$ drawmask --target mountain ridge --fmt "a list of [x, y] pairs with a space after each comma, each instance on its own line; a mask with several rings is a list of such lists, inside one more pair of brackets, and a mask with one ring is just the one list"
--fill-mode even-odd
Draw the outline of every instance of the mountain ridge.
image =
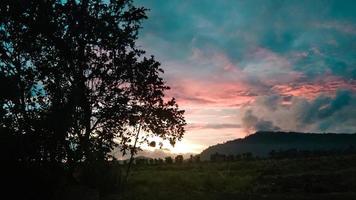
[[246, 137], [228, 141], [224, 143], [211, 146], [201, 152], [200, 156], [202, 160], [209, 160], [211, 155], [215, 153], [230, 155], [235, 155], [249, 152], [256, 156], [263, 157], [267, 157], [272, 150], [276, 151], [281, 150], [295, 149], [302, 150], [341, 150], [352, 146], [356, 146], [356, 133], [311, 133], [289, 132], [281, 132], [259, 131]]

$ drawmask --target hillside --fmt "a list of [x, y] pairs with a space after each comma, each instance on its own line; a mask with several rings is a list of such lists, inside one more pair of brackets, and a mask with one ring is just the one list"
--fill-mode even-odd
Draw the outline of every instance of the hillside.
[[321, 134], [319, 133], [307, 133], [285, 132], [256, 132], [256, 133], [241, 139], [232, 140], [225, 143], [212, 146], [201, 152], [201, 160], [210, 160], [210, 155], [216, 153], [228, 155], [235, 155], [250, 152], [255, 156], [265, 157], [268, 156], [271, 151], [286, 150], [291, 149], [315, 151], [318, 150], [342, 150], [351, 147], [356, 146], [356, 134], [326, 133]]

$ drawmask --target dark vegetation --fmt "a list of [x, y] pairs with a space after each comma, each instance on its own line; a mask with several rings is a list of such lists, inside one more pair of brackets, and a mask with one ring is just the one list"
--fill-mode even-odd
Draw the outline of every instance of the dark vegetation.
[[[156, 144], [149, 140], [155, 136], [169, 141], [172, 145], [183, 137], [185, 120], [174, 99], [164, 100], [164, 92], [169, 89], [161, 77], [163, 70], [153, 56], [145, 58], [145, 52], [135, 45], [142, 19], [147, 19], [145, 8], [135, 7], [131, 1], [122, 0], [108, 1], [86, 0], [2, 0], [0, 5], [0, 128], [2, 163], [7, 167], [4, 174], [9, 175], [5, 182], [7, 186], [18, 191], [9, 199], [43, 199], [60, 198], [62, 194], [73, 193], [61, 199], [74, 198], [86, 190], [94, 197], [120, 185], [125, 185], [125, 181], [115, 179], [117, 171], [111, 160], [116, 159], [111, 156], [111, 152], [118, 149], [124, 154], [135, 155], [142, 143]], [[132, 158], [124, 173], [129, 174]], [[69, 192], [60, 191], [67, 188]]]
[[181, 164], [163, 164], [155, 165], [147, 164], [134, 166], [132, 176], [128, 184], [131, 189], [124, 194], [124, 199], [138, 199], [142, 200], [147, 199], [212, 199], [226, 200], [233, 199], [266, 199], [270, 200], [281, 199], [302, 200], [306, 199], [310, 200], [319, 199], [334, 199], [343, 200], [356, 198], [356, 154], [349, 155], [321, 155], [310, 157], [286, 158], [264, 158], [242, 159], [230, 161], [216, 161], [212, 162], [208, 161], [192, 162], [186, 160]]

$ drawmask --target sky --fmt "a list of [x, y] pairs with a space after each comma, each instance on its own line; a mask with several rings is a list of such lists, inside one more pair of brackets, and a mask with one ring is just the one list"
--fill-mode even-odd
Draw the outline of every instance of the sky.
[[175, 153], [198, 153], [209, 146], [229, 140], [240, 138], [259, 130], [276, 131], [321, 132], [352, 133], [356, 131], [356, 0], [287, 0], [193, 0], [139, 0], [134, 4], [148, 8], [148, 19], [143, 22], [137, 45], [160, 61], [165, 72], [163, 76], [171, 90], [166, 93], [168, 97], [175, 97], [180, 107], [186, 111], [185, 117], [187, 121], [186, 132], [183, 140], [170, 150]]

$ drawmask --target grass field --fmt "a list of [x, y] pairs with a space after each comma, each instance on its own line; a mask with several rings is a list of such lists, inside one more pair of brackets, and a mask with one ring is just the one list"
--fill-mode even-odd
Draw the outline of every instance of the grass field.
[[165, 165], [150, 165], [134, 166], [134, 167], [124, 194], [124, 199], [135, 199], [139, 200], [152, 199], [158, 200], [162, 199], [202, 199], [206, 200], [215, 199], [299, 199], [356, 199], [356, 156], [330, 156], [326, 157], [274, 160], [270, 159], [262, 160], [212, 163], [208, 162], [175, 164]]

